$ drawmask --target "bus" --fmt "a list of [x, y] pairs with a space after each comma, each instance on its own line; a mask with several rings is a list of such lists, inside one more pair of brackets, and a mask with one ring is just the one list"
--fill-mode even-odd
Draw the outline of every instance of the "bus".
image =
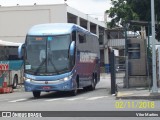
[[[58, 91], [68, 91], [72, 95], [77, 95], [77, 90], [82, 88], [86, 90], [94, 90], [96, 85], [100, 80], [100, 54], [98, 38], [96, 35], [79, 26], [75, 24], [69, 23], [47, 23], [45, 24], [41, 24], [31, 27], [26, 36], [25, 42], [19, 49], [19, 57], [23, 56], [24, 60], [24, 83], [25, 91], [32, 92], [34, 97], [37, 98], [41, 96], [41, 92]], [[21, 48], [24, 48], [24, 52], [25, 53], [21, 52]]]
[[[21, 59], [19, 59], [18, 54], [18, 49], [21, 44], [22, 46], [22, 43], [9, 42], [1, 40], [0, 41], [0, 85], [4, 84], [2, 83], [5, 82], [6, 82], [8, 86], [13, 87], [11, 88], [16, 89], [18, 84], [22, 84], [23, 82], [23, 60]], [[3, 86], [0, 86], [1, 87]]]

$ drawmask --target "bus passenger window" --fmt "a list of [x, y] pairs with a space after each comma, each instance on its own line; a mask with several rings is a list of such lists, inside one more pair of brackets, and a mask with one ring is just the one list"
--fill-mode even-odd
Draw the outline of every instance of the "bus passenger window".
[[73, 31], [72, 34], [72, 41], [76, 41], [76, 31]]
[[79, 43], [86, 43], [86, 37], [84, 35], [80, 35], [80, 33], [78, 37], [79, 37]]

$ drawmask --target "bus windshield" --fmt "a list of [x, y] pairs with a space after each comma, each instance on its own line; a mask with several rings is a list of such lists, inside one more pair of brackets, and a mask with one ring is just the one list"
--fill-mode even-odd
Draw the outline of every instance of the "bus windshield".
[[57, 36], [27, 36], [26, 41], [26, 53], [25, 68], [25, 72], [28, 73], [35, 75], [46, 75], [61, 74], [66, 72], [69, 71], [69, 66], [68, 51], [70, 43], [70, 35], [61, 35]]

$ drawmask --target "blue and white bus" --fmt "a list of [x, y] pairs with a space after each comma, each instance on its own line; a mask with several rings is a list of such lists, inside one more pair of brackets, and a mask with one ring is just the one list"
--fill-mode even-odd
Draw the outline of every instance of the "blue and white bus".
[[[25, 42], [23, 46], [25, 47], [24, 54], [24, 80], [25, 90], [33, 92], [33, 97], [40, 97], [41, 91], [69, 91], [73, 95], [77, 95], [77, 89], [82, 88], [92, 90], [94, 90], [96, 85], [100, 79], [100, 54], [98, 38], [96, 35], [77, 25], [69, 23], [50, 23], [48, 24], [44, 24], [36, 25], [31, 28], [27, 34]], [[19, 52], [21, 57], [21, 46]]]
[[11, 86], [13, 88], [17, 88], [18, 83], [19, 84], [23, 84], [23, 60], [18, 58], [18, 49], [21, 44], [22, 46], [22, 43], [9, 42], [1, 40], [0, 41], [0, 88], [4, 86], [2, 86], [3, 82], [6, 82], [8, 86]]

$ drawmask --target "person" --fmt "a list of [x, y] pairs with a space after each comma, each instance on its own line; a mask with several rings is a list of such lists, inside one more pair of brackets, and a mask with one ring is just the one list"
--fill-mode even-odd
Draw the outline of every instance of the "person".
[[40, 49], [40, 54], [39, 59], [41, 63], [46, 57], [46, 54], [44, 49], [42, 49], [41, 51]]

